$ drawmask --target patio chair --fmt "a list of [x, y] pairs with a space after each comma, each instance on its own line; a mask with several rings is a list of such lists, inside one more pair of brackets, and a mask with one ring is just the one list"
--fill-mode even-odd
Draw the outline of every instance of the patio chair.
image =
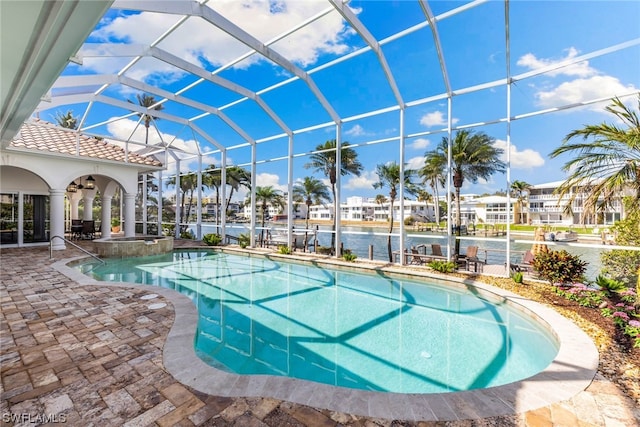
[[420, 254], [418, 250], [414, 247], [412, 247], [411, 250], [411, 258], [409, 264], [420, 265], [422, 265], [424, 261], [423, 257]]
[[477, 257], [478, 251], [478, 246], [468, 246], [467, 249], [466, 254], [464, 258], [466, 266], [466, 271], [471, 271], [470, 268], [472, 264], [474, 267], [474, 272], [482, 272], [485, 262]]
[[83, 239], [87, 239], [91, 240], [95, 239], [95, 232], [96, 234], [95, 225], [95, 221], [91, 220], [86, 220], [82, 222], [82, 229], [81, 234]]
[[79, 240], [82, 238], [83, 222], [82, 220], [76, 220], [72, 219], [71, 222], [71, 239], [74, 240]]
[[432, 244], [431, 247], [432, 255], [438, 257], [443, 257], [441, 246], [440, 244]]
[[529, 250], [525, 252], [525, 253], [521, 262], [510, 265], [511, 270], [518, 272], [532, 272], [533, 268], [532, 263], [535, 257], [532, 252]]

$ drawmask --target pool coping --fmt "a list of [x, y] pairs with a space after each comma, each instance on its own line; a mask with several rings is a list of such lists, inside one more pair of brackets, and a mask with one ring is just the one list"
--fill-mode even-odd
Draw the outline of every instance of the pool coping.
[[[589, 387], [597, 371], [599, 357], [595, 344], [580, 328], [551, 308], [505, 290], [482, 283], [456, 278], [443, 278], [413, 271], [400, 271], [396, 268], [372, 267], [363, 268], [413, 278], [425, 278], [464, 287], [471, 287], [496, 296], [540, 320], [549, 327], [560, 343], [558, 354], [549, 366], [540, 373], [518, 382], [482, 389], [449, 393], [409, 394], [359, 390], [333, 386], [293, 378], [264, 375], [240, 375], [221, 371], [203, 362], [195, 353], [194, 344], [198, 314], [196, 307], [189, 298], [172, 289], [140, 284], [102, 282], [93, 279], [66, 265], [85, 257], [78, 257], [55, 262], [53, 267], [74, 281], [76, 286], [95, 285], [144, 289], [163, 296], [173, 305], [175, 316], [174, 322], [167, 336], [163, 351], [164, 368], [180, 382], [200, 392], [223, 397], [257, 397], [272, 398], [334, 411], [369, 417], [413, 421], [449, 421], [484, 418], [522, 413], [569, 399]], [[325, 265], [329, 267], [361, 268], [327, 259], [281, 256], [248, 251], [251, 255], [266, 256]], [[242, 253], [247, 251], [228, 251]]]

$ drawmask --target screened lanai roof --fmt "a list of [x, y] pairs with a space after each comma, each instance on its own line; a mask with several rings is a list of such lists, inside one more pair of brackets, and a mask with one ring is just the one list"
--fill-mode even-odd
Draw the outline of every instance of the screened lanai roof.
[[[638, 2], [420, 1], [339, 1], [335, 0], [227, 1], [114, 1], [78, 50], [70, 53], [65, 69], [43, 96], [34, 113], [41, 119], [54, 122], [56, 114], [71, 111], [79, 120], [79, 132], [102, 137], [148, 154], [170, 150], [174, 159], [194, 159], [200, 155], [204, 163], [225, 164], [274, 163], [290, 156], [303, 158], [325, 140], [338, 138], [360, 148], [362, 160], [371, 157], [371, 165], [364, 165], [370, 176], [381, 152], [366, 149], [381, 144], [410, 165], [451, 130], [474, 127], [493, 135], [511, 155], [511, 167], [560, 169], [544, 160], [550, 143], [557, 144], [568, 131], [599, 116], [605, 102], [616, 96], [629, 99], [640, 89], [640, 7]], [[152, 96], [155, 103], [148, 108], [139, 105], [138, 95]], [[561, 111], [557, 119], [547, 119], [549, 113]], [[146, 129], [143, 114], [153, 117]]]

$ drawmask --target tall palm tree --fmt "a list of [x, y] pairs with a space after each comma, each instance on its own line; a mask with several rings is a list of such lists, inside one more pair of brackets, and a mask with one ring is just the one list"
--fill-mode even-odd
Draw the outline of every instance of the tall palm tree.
[[74, 116], [72, 111], [68, 110], [65, 115], [60, 112], [56, 112], [55, 119], [58, 125], [64, 128], [76, 130], [77, 126], [78, 119]]
[[[455, 189], [456, 217], [455, 216], [456, 234], [460, 235], [461, 218], [460, 205], [460, 191], [465, 179], [475, 183], [481, 178], [488, 179], [496, 172], [505, 172], [506, 164], [500, 159], [504, 151], [494, 146], [495, 139], [482, 132], [474, 133], [468, 130], [458, 130], [451, 142], [452, 148], [452, 168], [453, 182]], [[449, 137], [444, 137], [437, 148], [427, 153], [427, 157], [440, 157], [440, 161], [447, 165]], [[459, 239], [456, 240], [455, 254], [459, 254]]]
[[[375, 197], [375, 203], [377, 204], [382, 208], [387, 202], [388, 201], [386, 196], [382, 194], [377, 194]], [[374, 216], [375, 218], [375, 215]]]
[[445, 187], [446, 169], [446, 157], [442, 157], [438, 151], [425, 153], [425, 165], [417, 173], [423, 178], [423, 182], [429, 184], [433, 191], [435, 202], [434, 206], [435, 220], [438, 224], [440, 221], [440, 211], [438, 187]]
[[[181, 206], [179, 219], [180, 229], [181, 233], [187, 230], [187, 226], [183, 223], [188, 222], [193, 204], [194, 193], [197, 189], [197, 175], [194, 173], [189, 173], [180, 177], [180, 183], [181, 195], [180, 206]], [[176, 177], [174, 176], [168, 180], [168, 185], [176, 185]]]
[[[393, 262], [391, 242], [391, 235], [393, 231], [394, 221], [393, 215], [394, 209], [394, 203], [398, 194], [398, 188], [401, 184], [400, 169], [400, 165], [394, 161], [389, 163], [377, 165], [376, 170], [378, 177], [378, 182], [373, 184], [374, 189], [388, 187], [389, 189], [389, 195], [390, 211], [389, 215], [390, 219], [389, 233], [387, 242], [389, 261]], [[410, 194], [415, 194], [417, 190], [416, 185], [412, 182], [412, 178], [415, 174], [415, 170], [405, 169], [404, 174], [404, 183], [405, 191]], [[401, 211], [399, 220], [403, 221], [403, 213]]]
[[[336, 218], [339, 213], [339, 200], [336, 200], [336, 180], [337, 176], [336, 163], [336, 140], [334, 139], [319, 145], [315, 148], [318, 152], [310, 155], [310, 161], [303, 167], [323, 173], [330, 180], [334, 206], [332, 230], [335, 232]], [[341, 155], [340, 159], [341, 163], [340, 175], [345, 176], [349, 174], [360, 176], [364, 166], [358, 161], [356, 151], [349, 147], [349, 143], [345, 141], [341, 145]], [[331, 247], [335, 248], [335, 233], [332, 233]]]
[[[305, 224], [305, 229], [309, 229], [310, 206], [313, 204], [322, 204], [331, 200], [329, 190], [325, 183], [313, 177], [305, 177], [301, 183], [296, 183], [293, 188], [293, 196], [297, 201], [304, 202], [307, 207], [306, 219]], [[305, 248], [307, 245], [307, 234], [305, 231]]]
[[226, 201], [225, 212], [228, 211], [229, 207], [234, 191], [238, 191], [240, 187], [244, 187], [249, 190], [251, 189], [251, 172], [239, 166], [234, 165], [226, 167], [226, 183], [230, 188], [228, 197]]
[[519, 207], [520, 217], [520, 223], [523, 224], [524, 222], [523, 215], [524, 207], [524, 203], [528, 198], [528, 193], [532, 188], [531, 184], [524, 181], [514, 180], [511, 185], [511, 189], [515, 196]]
[[427, 191], [423, 189], [419, 189], [417, 192], [417, 201], [420, 202], [425, 202], [427, 217], [428, 219], [429, 206], [429, 202], [433, 202], [433, 196]]
[[220, 188], [222, 180], [222, 173], [221, 169], [217, 167], [213, 164], [212, 164], [207, 167], [203, 173], [202, 178], [202, 182], [204, 187], [211, 189], [215, 189], [216, 199], [215, 204], [215, 208], [216, 224], [219, 225], [220, 223], [220, 211], [221, 213], [220, 205], [221, 207], [220, 198]]
[[[570, 157], [562, 169], [570, 174], [567, 180], [557, 188], [556, 193], [561, 197], [569, 195], [568, 204], [572, 204], [578, 194], [586, 192], [586, 198], [583, 202], [584, 212], [594, 212], [599, 208], [609, 206], [623, 194], [631, 194], [634, 208], [640, 208], [640, 121], [638, 113], [615, 97], [610, 105], [605, 108], [622, 125], [603, 123], [596, 125], [588, 125], [583, 128], [570, 132], [563, 140], [561, 146], [552, 151], [549, 157], [554, 158], [567, 153]], [[569, 142], [575, 138], [581, 138], [580, 142]], [[638, 97], [638, 109], [640, 112], [640, 91]], [[571, 191], [577, 187], [581, 188], [579, 192]]]
[[[137, 94], [136, 96], [138, 104], [145, 108], [151, 108], [152, 110], [159, 111], [164, 109], [163, 105], [158, 103], [154, 96], [149, 95], [145, 94]], [[149, 129], [152, 118], [152, 116], [148, 114], [144, 113], [138, 113], [138, 117], [142, 117], [146, 132], [145, 139], [145, 144], [148, 144]], [[135, 103], [129, 99], [128, 102]]]
[[[261, 240], [264, 240], [264, 228], [266, 221], [266, 214], [268, 210], [268, 206], [270, 205], [278, 207], [282, 209], [285, 205], [284, 197], [280, 191], [272, 187], [274, 186], [256, 186], [255, 196], [256, 204], [253, 208], [255, 212], [257, 206], [261, 205], [261, 224], [262, 228], [261, 233]], [[251, 203], [250, 196], [249, 194], [245, 203]]]

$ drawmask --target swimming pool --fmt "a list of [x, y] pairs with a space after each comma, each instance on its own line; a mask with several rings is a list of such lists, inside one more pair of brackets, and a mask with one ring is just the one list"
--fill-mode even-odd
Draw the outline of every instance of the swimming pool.
[[267, 258], [208, 251], [178, 251], [168, 255], [110, 261], [105, 266], [88, 263], [76, 267], [97, 279], [120, 282], [144, 283], [174, 289], [188, 296], [197, 307], [199, 315], [195, 344], [197, 354], [209, 364], [223, 371], [241, 374], [263, 374], [285, 376], [349, 388], [402, 393], [433, 393], [478, 389], [510, 383], [535, 375], [549, 365], [558, 351], [558, 344], [549, 331], [538, 322], [500, 300], [450, 286], [430, 284], [378, 274], [339, 270], [307, 263], [290, 263]]

